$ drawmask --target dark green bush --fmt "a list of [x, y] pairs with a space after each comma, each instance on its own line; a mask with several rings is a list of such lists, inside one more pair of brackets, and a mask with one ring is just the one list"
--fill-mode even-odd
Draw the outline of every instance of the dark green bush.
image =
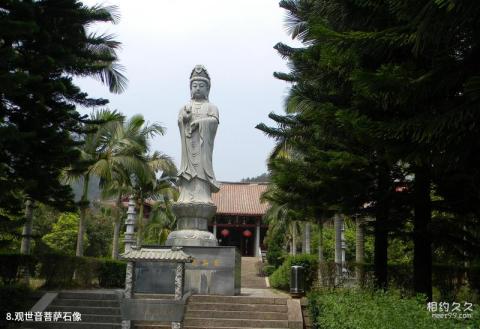
[[125, 283], [126, 266], [125, 262], [110, 260], [102, 260], [99, 269], [98, 278], [100, 287], [105, 288], [123, 288]]
[[308, 295], [309, 309], [314, 328], [329, 329], [395, 329], [399, 328], [406, 329], [429, 329], [433, 328], [444, 329], [468, 329], [479, 328], [480, 320], [480, 312], [476, 309], [471, 320], [434, 319], [427, 309], [427, 304], [424, 298], [402, 298], [398, 292], [376, 292], [360, 290], [344, 290], [336, 289], [334, 290], [316, 292]]
[[268, 247], [267, 250], [266, 257], [268, 264], [273, 266], [277, 268], [282, 265], [284, 261], [287, 256], [286, 252], [281, 248], [283, 247], [286, 234], [284, 226], [271, 230], [270, 228], [267, 232], [267, 235], [265, 241]]
[[14, 312], [23, 312], [29, 310], [32, 306], [32, 298], [33, 290], [27, 286], [22, 284], [12, 284], [10, 285], [0, 285], [0, 328], [13, 328], [16, 324], [18, 328], [18, 323], [14, 323], [10, 321], [6, 321], [6, 314], [11, 313], [13, 317]]
[[291, 266], [296, 265], [300, 265], [304, 267], [305, 281], [305, 290], [307, 291], [311, 289], [313, 283], [317, 276], [318, 264], [317, 255], [300, 254], [295, 256], [289, 256], [285, 261], [269, 278], [271, 286], [278, 289], [286, 290], [288, 291], [290, 287], [290, 276]]
[[75, 264], [75, 285], [82, 287], [90, 287], [96, 285], [99, 275], [99, 273], [103, 260], [89, 257], [76, 257]]
[[40, 260], [40, 277], [46, 280], [44, 286], [47, 288], [62, 288], [73, 287], [77, 286], [74, 284], [73, 277], [77, 264], [77, 257], [68, 255], [58, 254], [51, 253], [53, 254], [46, 254], [39, 256]]
[[35, 256], [12, 253], [0, 254], [0, 282], [4, 285], [9, 285], [18, 283], [22, 277], [22, 273], [23, 269], [28, 269], [31, 278], [40, 278], [45, 280], [44, 288], [69, 288], [73, 287], [82, 288], [90, 288], [99, 286], [104, 288], [123, 287], [125, 279], [126, 263], [124, 262], [88, 257], [79, 257], [56, 253], [43, 254]]
[[265, 276], [269, 276], [273, 274], [275, 272], [276, 268], [275, 266], [271, 265], [264, 265], [263, 270], [263, 272]]
[[1, 281], [4, 285], [8, 285], [13, 284], [18, 281], [20, 275], [23, 270], [28, 270], [32, 276], [35, 271], [35, 266], [37, 262], [36, 258], [29, 255], [26, 255], [14, 253], [2, 253], [0, 256], [0, 277]]

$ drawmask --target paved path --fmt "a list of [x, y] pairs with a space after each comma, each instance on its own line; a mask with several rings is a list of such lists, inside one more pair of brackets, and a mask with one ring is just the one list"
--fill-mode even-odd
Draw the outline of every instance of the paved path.
[[266, 289], [267, 287], [265, 277], [261, 276], [258, 276], [257, 263], [259, 262], [259, 258], [255, 257], [242, 257], [241, 262], [241, 288], [255, 288]]

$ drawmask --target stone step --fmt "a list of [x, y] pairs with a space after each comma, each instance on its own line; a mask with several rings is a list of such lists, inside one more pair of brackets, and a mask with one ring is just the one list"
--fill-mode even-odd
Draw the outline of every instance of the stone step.
[[[143, 324], [141, 325], [135, 325], [135, 329], [171, 329], [171, 324], [167, 325], [147, 324]], [[208, 328], [221, 329], [259, 329], [258, 327], [254, 328], [248, 327], [211, 327], [199, 326], [201, 327], [195, 326], [184, 326], [183, 329], [204, 329]], [[267, 328], [270, 329], [285, 329], [283, 328]]]
[[189, 298], [189, 303], [219, 303], [223, 304], [223, 303], [246, 304], [267, 304], [282, 305], [286, 305], [287, 301], [287, 298], [283, 298], [259, 297], [237, 296], [227, 296], [205, 295], [194, 295]]
[[46, 310], [52, 312], [56, 311], [65, 312], [78, 312], [83, 315], [91, 314], [102, 315], [121, 315], [120, 308], [104, 307], [77, 306], [68, 306], [50, 305]]
[[[208, 311], [208, 317], [213, 319], [245, 319], [268, 320], [288, 320], [288, 313], [268, 312], [262, 312], [258, 311], [254, 312], [246, 311]], [[201, 310], [199, 311], [193, 311], [188, 309], [185, 315], [185, 319], [201, 318], [205, 318], [206, 312]]]
[[51, 304], [53, 306], [79, 306], [102, 307], [120, 307], [119, 301], [117, 300], [110, 300], [90, 299], [92, 300], [86, 299], [66, 299], [60, 298], [62, 299], [55, 298]]
[[[188, 303], [188, 310], [204, 310], [208, 311], [212, 310], [217, 311], [245, 311], [254, 312], [259, 311], [259, 304], [237, 304], [227, 303], [223, 304], [215, 303]], [[265, 312], [280, 312], [287, 313], [287, 305], [262, 304], [260, 311]]]
[[118, 296], [114, 293], [110, 292], [104, 292], [106, 293], [100, 292], [70, 292], [66, 291], [68, 292], [60, 292], [57, 298], [64, 299], [78, 299], [99, 300], [116, 300]]
[[288, 328], [288, 321], [282, 320], [263, 320], [241, 319], [212, 319], [204, 318], [192, 319], [186, 318], [184, 321], [184, 327], [200, 327], [204, 328], [209, 327], [215, 328], [222, 327], [232, 328], [230, 327], [249, 328]]
[[120, 315], [114, 315], [94, 314], [81, 314], [81, 320], [86, 322], [105, 323], [121, 323], [122, 319]]
[[121, 323], [101, 323], [79, 322], [33, 322], [31, 323], [26, 323], [22, 325], [21, 329], [36, 329], [40, 328], [55, 329], [67, 329], [71, 328], [86, 329], [117, 329], [121, 328]]
[[172, 294], [158, 294], [140, 293], [135, 293], [134, 296], [135, 299], [174, 299], [175, 296]]

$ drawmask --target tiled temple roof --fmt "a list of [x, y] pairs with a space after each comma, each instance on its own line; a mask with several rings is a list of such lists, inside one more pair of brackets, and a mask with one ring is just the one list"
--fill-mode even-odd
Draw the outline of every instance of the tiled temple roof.
[[263, 216], [270, 206], [267, 202], [261, 203], [260, 199], [261, 195], [267, 188], [267, 183], [233, 183], [221, 182], [220, 191], [212, 194], [212, 199], [217, 207], [217, 215], [235, 215], [258, 216]]

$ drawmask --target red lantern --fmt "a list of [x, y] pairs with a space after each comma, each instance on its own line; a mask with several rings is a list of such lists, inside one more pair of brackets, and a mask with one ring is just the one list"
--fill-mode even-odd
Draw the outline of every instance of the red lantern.
[[221, 234], [224, 238], [228, 237], [230, 233], [229, 230], [225, 229], [224, 229], [220, 232]]
[[252, 232], [251, 231], [247, 229], [248, 230], [243, 231], [243, 236], [246, 238], [250, 238], [252, 236]]

